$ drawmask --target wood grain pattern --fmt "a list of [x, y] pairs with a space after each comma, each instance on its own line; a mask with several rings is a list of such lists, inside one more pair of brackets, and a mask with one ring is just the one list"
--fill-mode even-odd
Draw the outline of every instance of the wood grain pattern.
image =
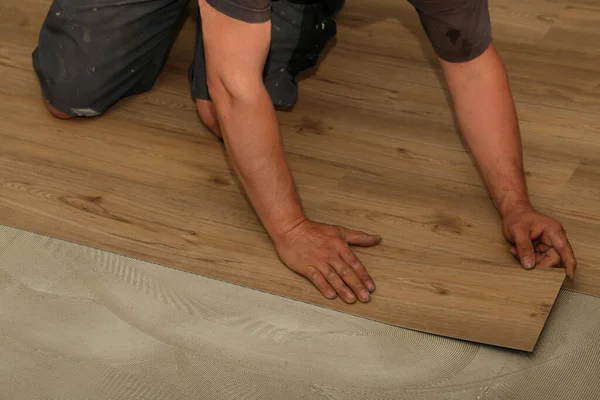
[[[38, 0], [27, 0], [18, 6], [1, 4], [0, 73], [5, 83], [0, 86], [0, 222], [160, 263], [219, 279], [401, 326], [474, 341], [525, 350], [532, 350], [565, 276], [562, 270], [523, 271], [510, 256], [495, 212], [457, 133], [440, 73], [412, 7], [393, 0], [349, 3], [340, 17], [337, 43], [324, 59], [318, 70], [300, 84], [300, 100], [292, 113], [278, 113], [287, 154], [309, 216], [384, 235], [381, 246], [356, 250], [379, 284], [373, 303], [349, 305], [322, 298], [315, 288], [280, 264], [266, 234], [243, 196], [219, 142], [201, 126], [189, 96], [186, 71], [192, 56], [194, 22], [188, 20], [153, 91], [124, 100], [101, 118], [66, 122], [52, 119], [43, 108], [30, 57], [47, 4]], [[598, 54], [577, 42], [595, 38], [587, 23], [596, 16], [584, 2], [511, 1], [491, 4], [497, 46], [507, 62], [522, 126], [528, 182], [534, 203], [542, 210], [562, 217], [580, 258], [579, 274], [567, 287], [600, 296], [600, 246], [594, 238], [599, 231], [599, 179]], [[555, 30], [567, 32], [578, 41], [554, 40]]]
[[421, 400], [449, 400], [509, 399], [513, 400], [596, 399], [600, 398], [600, 299], [561, 290], [534, 353], [512, 351], [408, 330], [190, 274], [132, 258], [0, 225], [0, 399], [12, 399], [80, 399], [93, 400], [186, 399], [237, 400], [250, 397], [263, 400], [299, 399], [322, 400], [402, 399]]

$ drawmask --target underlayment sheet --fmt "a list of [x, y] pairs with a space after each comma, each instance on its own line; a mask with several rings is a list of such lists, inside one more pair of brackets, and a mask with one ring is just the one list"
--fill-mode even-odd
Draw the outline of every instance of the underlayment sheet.
[[600, 298], [562, 290], [534, 352], [524, 353], [435, 336], [388, 325], [110, 253], [11, 228], [0, 227], [0, 399], [302, 399], [530, 399], [600, 399]]

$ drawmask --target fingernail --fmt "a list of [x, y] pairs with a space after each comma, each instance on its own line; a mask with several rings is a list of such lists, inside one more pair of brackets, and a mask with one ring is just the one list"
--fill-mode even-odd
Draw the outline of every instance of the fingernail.
[[353, 302], [357, 301], [356, 300], [356, 297], [352, 294], [350, 294], [347, 296], [348, 300], [348, 301]]
[[568, 273], [566, 274], [569, 279], [573, 279], [574, 277], [574, 273]]
[[326, 295], [328, 299], [334, 299], [336, 297], [336, 293], [334, 292], [327, 292]]
[[361, 292], [361, 297], [363, 301], [368, 301], [370, 300], [370, 296], [368, 292]]
[[527, 269], [532, 269], [534, 266], [534, 264], [531, 258], [529, 257], [524, 257], [523, 260], [523, 267]]
[[366, 284], [369, 291], [369, 292], [373, 292], [375, 290], [375, 286], [373, 282], [367, 282], [367, 284]]

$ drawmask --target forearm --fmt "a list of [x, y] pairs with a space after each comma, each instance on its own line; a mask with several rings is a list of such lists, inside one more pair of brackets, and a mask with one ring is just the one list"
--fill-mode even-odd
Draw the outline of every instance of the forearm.
[[264, 86], [249, 91], [255, 95], [244, 98], [229, 97], [227, 104], [219, 104], [217, 108], [224, 140], [229, 158], [256, 212], [268, 233], [275, 240], [304, 220], [305, 218], [290, 171], [286, 162], [282, 143], [274, 109]]
[[269, 21], [262, 23], [249, 23], [228, 17], [207, 4], [205, 0], [199, 0], [206, 61], [208, 89], [214, 104], [220, 129], [231, 162], [259, 218], [274, 241], [305, 219], [285, 157], [273, 105], [264, 85], [262, 75], [270, 44], [271, 25]]
[[501, 215], [505, 215], [510, 210], [520, 206], [530, 207], [523, 170], [522, 148], [516, 113], [505, 68], [494, 48], [490, 46], [481, 56], [474, 60], [464, 63], [449, 63], [441, 60], [442, 67], [452, 99], [455, 112], [462, 134], [476, 162], [485, 184], [496, 207]]

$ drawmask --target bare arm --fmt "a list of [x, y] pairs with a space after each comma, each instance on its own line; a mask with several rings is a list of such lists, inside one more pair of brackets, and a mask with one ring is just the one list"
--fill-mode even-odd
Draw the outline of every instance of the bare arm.
[[502, 216], [517, 206], [530, 206], [524, 178], [521, 142], [517, 118], [505, 69], [493, 46], [491, 46], [479, 57], [466, 63], [451, 63], [440, 60], [453, 102], [456, 115], [463, 135], [478, 165], [493, 202]]
[[[575, 260], [570, 246], [560, 223], [533, 210], [528, 197], [523, 169], [523, 160], [520, 134], [514, 105], [505, 68], [493, 45], [490, 45], [486, 51], [476, 59], [462, 63], [450, 63], [440, 59], [445, 78], [449, 88], [458, 122], [463, 136], [474, 157], [485, 184], [496, 207], [505, 222], [504, 227], [506, 238], [516, 245], [516, 252], [524, 267], [531, 268], [538, 263], [551, 265], [558, 264], [562, 260], [567, 268], [567, 272], [571, 277], [575, 268]], [[545, 260], [541, 262], [550, 247], [557, 251], [550, 252]]]
[[302, 209], [285, 156], [274, 108], [263, 82], [262, 73], [269, 48], [271, 27], [270, 23], [247, 23], [225, 16], [207, 4], [205, 0], [199, 0], [206, 57], [208, 86], [216, 110], [219, 126], [230, 160], [251, 202], [265, 228], [274, 242], [281, 259], [293, 270], [307, 277], [327, 297], [332, 298], [339, 294], [346, 302], [354, 302], [357, 297], [362, 301], [368, 301], [374, 285], [364, 267], [349, 248], [347, 244], [373, 245], [380, 241], [378, 237], [340, 227], [316, 223], [307, 219]]
[[277, 238], [293, 228], [305, 219], [284, 154], [274, 109], [262, 80], [262, 72], [269, 48], [271, 27], [270, 22], [251, 24], [226, 17], [201, 0], [200, 4], [203, 20], [203, 33], [206, 50], [207, 76], [212, 99], [215, 104], [225, 144], [233, 166], [257, 213], [271, 237]]

